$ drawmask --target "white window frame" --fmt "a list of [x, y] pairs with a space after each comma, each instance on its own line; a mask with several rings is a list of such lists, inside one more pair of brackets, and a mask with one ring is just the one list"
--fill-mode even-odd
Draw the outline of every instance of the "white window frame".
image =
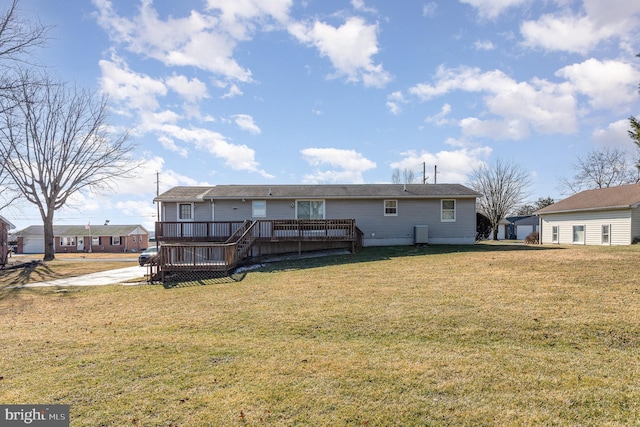
[[551, 239], [552, 243], [558, 243], [559, 241], [559, 226], [557, 225], [553, 225], [551, 229]]
[[[267, 208], [267, 201], [265, 200], [253, 200], [252, 203], [252, 217], [256, 218], [261, 217], [259, 218], [263, 218], [267, 216], [266, 212]], [[258, 206], [258, 205], [262, 204], [262, 206]]]
[[[193, 222], [194, 220], [194, 214], [195, 208], [194, 203], [177, 203], [177, 219], [178, 221], [187, 222]], [[181, 206], [188, 206], [186, 205], [190, 206], [190, 218], [182, 218], [181, 215]]]
[[[586, 226], [583, 224], [577, 224], [572, 226], [572, 243], [575, 244], [586, 244]], [[576, 232], [578, 227], [582, 227], [582, 242], [578, 239], [576, 239]]]
[[121, 245], [121, 240], [120, 236], [112, 236], [111, 239], [111, 245], [113, 246], [117, 246]]
[[[455, 222], [456, 220], [456, 212], [457, 204], [455, 199], [441, 199], [441, 222]], [[444, 205], [445, 203], [446, 202], [453, 202], [453, 209], [445, 209]], [[445, 212], [448, 213], [453, 213], [453, 218], [445, 218]]]
[[[611, 224], [602, 224], [601, 227], [601, 244], [606, 245], [611, 245]], [[606, 234], [605, 232], [605, 226], [607, 230]], [[605, 242], [605, 235], [607, 240]]]
[[91, 238], [92, 242], [91, 241], [92, 246], [99, 246], [100, 244], [100, 237], [98, 236], [95, 236]]
[[60, 246], [75, 246], [76, 244], [76, 239], [75, 237], [67, 236], [62, 236], [60, 239]]
[[326, 203], [324, 199], [297, 199], [295, 203], [295, 218], [298, 219], [310, 219], [308, 218], [299, 218], [299, 213], [298, 206], [300, 202], [320, 202], [322, 203], [322, 207], [321, 218], [309, 218], [312, 219], [325, 219], [326, 217]]
[[[384, 216], [397, 216], [398, 214], [398, 200], [394, 199], [387, 199], [389, 200], [384, 200], [384, 206], [383, 204], [384, 212]], [[388, 204], [393, 204], [393, 206], [389, 206]]]

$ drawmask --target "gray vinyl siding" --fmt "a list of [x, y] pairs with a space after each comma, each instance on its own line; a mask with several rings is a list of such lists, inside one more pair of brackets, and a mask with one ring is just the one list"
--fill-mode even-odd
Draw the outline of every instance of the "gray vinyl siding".
[[[211, 216], [211, 202], [202, 202], [200, 203], [193, 203], [193, 214], [194, 218], [193, 221], [212, 221]], [[177, 214], [178, 216], [177, 209], [178, 203], [174, 202], [166, 202], [162, 204], [162, 220], [164, 221], [171, 222], [178, 221]]]
[[559, 226], [559, 241], [553, 243], [566, 244], [573, 244], [573, 225], [585, 225], [585, 245], [602, 245], [602, 225], [610, 225], [610, 245], [627, 245], [631, 244], [631, 210], [627, 209], [620, 209], [618, 210], [596, 211], [554, 214], [542, 215], [542, 244], [551, 244], [553, 226]]
[[[370, 246], [378, 245], [413, 244], [415, 225], [427, 225], [429, 229], [429, 242], [436, 244], [473, 244], [475, 240], [475, 199], [456, 199], [456, 222], [441, 222], [441, 199], [377, 199], [325, 200], [325, 219], [356, 219], [356, 224], [364, 233], [365, 245]], [[231, 221], [261, 219], [296, 219], [296, 201], [309, 199], [271, 199], [265, 198], [255, 200], [266, 200], [266, 217], [252, 218], [252, 200], [224, 199], [214, 201], [215, 221]], [[196, 204], [194, 212], [197, 221], [212, 221], [209, 203]], [[397, 216], [384, 216], [384, 200], [397, 200]], [[176, 203], [165, 203], [166, 216], [164, 221], [176, 221]]]

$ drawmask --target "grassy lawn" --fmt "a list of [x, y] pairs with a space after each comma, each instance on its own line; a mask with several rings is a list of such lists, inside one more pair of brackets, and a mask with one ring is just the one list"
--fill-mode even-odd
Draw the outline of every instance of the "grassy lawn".
[[[0, 297], [7, 291], [7, 287], [24, 285], [30, 283], [71, 277], [103, 271], [137, 265], [137, 254], [108, 254], [96, 253], [94, 254], [56, 254], [55, 260], [39, 264], [35, 264], [27, 268], [0, 270]], [[12, 256], [11, 263], [38, 261], [42, 260], [43, 255]]]
[[56, 289], [23, 289], [3, 293], [0, 299], [0, 403], [70, 403], [72, 426], [346, 425], [355, 426], [495, 426], [621, 426], [640, 425], [640, 247], [576, 247], [496, 245], [370, 248], [353, 255], [275, 263], [237, 277], [165, 288], [160, 285], [88, 287], [61, 292]]

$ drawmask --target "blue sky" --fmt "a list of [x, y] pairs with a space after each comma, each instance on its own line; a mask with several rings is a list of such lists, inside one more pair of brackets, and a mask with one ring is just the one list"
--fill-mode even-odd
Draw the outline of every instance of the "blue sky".
[[[640, 115], [640, 58], [634, 57], [640, 50], [640, 2], [624, 0], [433, 0], [392, 2], [385, 0], [141, 0], [20, 0], [22, 13], [53, 26], [47, 48], [35, 52], [38, 60], [63, 79], [110, 95], [113, 126], [130, 130], [142, 165], [132, 179], [119, 182], [110, 195], [78, 194], [66, 209], [57, 212], [55, 223], [140, 223], [152, 229], [155, 218], [156, 171], [159, 175], [161, 192], [177, 185], [254, 184], [390, 183], [394, 168], [411, 169], [421, 180], [424, 163], [428, 182], [433, 182], [437, 164], [437, 183], [465, 183], [472, 168], [501, 159], [515, 162], [530, 171], [532, 184], [530, 202], [542, 197], [563, 198], [558, 178], [571, 176], [576, 158], [594, 149], [612, 146], [630, 149], [630, 159], [638, 157], [627, 133], [629, 115]], [[1, 213], [19, 228], [42, 223], [37, 212], [27, 205]]]

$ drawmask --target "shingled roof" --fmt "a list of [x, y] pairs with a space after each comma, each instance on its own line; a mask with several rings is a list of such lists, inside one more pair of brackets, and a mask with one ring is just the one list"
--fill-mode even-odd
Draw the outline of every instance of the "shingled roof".
[[631, 208], [640, 205], [640, 184], [630, 184], [621, 186], [583, 191], [537, 211], [534, 213], [541, 215], [552, 213], [557, 213], [577, 211]]
[[305, 198], [330, 198], [334, 199], [375, 198], [477, 198], [480, 194], [460, 184], [350, 184], [348, 185], [221, 185], [209, 187], [176, 187], [156, 197], [153, 201], [168, 202], [184, 202], [220, 199], [247, 198], [269, 198], [278, 199]]
[[[148, 232], [142, 225], [91, 225], [90, 230], [85, 228], [85, 225], [54, 225], [54, 236], [87, 236], [90, 234], [94, 236], [118, 236], [137, 235], [148, 234]], [[44, 226], [40, 225], [33, 225], [22, 230], [17, 234], [28, 236], [40, 236], [44, 235]]]

